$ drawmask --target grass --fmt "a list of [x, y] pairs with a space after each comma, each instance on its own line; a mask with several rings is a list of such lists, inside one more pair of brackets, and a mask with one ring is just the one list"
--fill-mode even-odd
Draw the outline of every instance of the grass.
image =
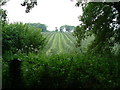
[[[46, 32], [42, 34], [46, 37], [47, 37], [47, 40], [48, 42], [44, 50], [44, 54], [46, 52], [47, 55], [51, 55], [51, 53], [71, 53], [72, 51], [72, 53], [76, 52], [80, 53], [80, 48], [76, 48], [75, 46], [76, 40], [74, 36], [73, 36], [71, 32], [61, 32], [63, 33], [59, 32]], [[87, 46], [91, 43], [92, 39], [93, 41], [94, 39], [93, 35], [92, 37], [89, 37], [83, 41], [82, 40], [82, 44], [81, 48], [82, 52], [86, 52], [87, 50]]]
[[69, 37], [68, 35], [70, 34], [68, 33], [54, 32], [49, 33], [48, 31], [47, 33], [43, 33], [43, 34], [46, 38], [47, 35], [48, 44], [46, 46], [44, 51], [47, 53], [48, 56], [50, 52], [51, 54], [51, 52], [54, 53], [52, 52], [57, 53], [64, 53], [62, 52], [67, 53], [73, 51], [73, 49], [75, 49], [74, 43], [75, 41], [74, 37], [73, 37], [71, 33]]

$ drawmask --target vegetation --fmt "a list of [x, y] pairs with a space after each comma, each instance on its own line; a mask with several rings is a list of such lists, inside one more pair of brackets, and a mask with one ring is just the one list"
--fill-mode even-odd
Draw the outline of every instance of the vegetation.
[[[120, 23], [120, 12], [118, 8], [120, 5], [120, 3], [104, 3], [106, 2], [98, 3], [80, 3], [78, 0], [77, 6], [82, 5], [83, 10], [83, 14], [80, 18], [82, 23], [75, 29], [74, 33], [68, 32], [42, 32], [41, 33], [42, 29], [28, 26], [27, 24], [17, 23], [12, 24], [8, 24], [6, 20], [6, 13], [2, 14], [2, 21], [5, 21], [2, 26], [2, 32], [3, 38], [2, 37], [3, 44], [2, 42], [3, 54], [2, 60], [3, 68], [2, 72], [3, 74], [3, 89], [6, 88], [87, 88], [94, 89], [101, 88], [116, 89], [120, 88], [120, 59], [119, 61], [120, 55], [120, 33], [119, 29]], [[78, 47], [75, 47], [75, 43], [76, 45]], [[1, 10], [0, 12], [3, 11], [5, 10]], [[1, 63], [1, 58], [0, 61]]]
[[[17, 57], [24, 61], [23, 62], [21, 68], [22, 72], [22, 79], [24, 83], [23, 82], [22, 88], [93, 88], [91, 89], [100, 88], [119, 88], [120, 84], [120, 77], [118, 72], [119, 70], [118, 58], [104, 57], [88, 55], [70, 54], [66, 54], [52, 55], [48, 57], [45, 57], [45, 55], [38, 55], [30, 54], [27, 56], [22, 54]], [[4, 67], [3, 68], [3, 88], [13, 88], [11, 85], [9, 74], [7, 74], [9, 70], [8, 71], [8, 66], [5, 65], [5, 63], [3, 63]], [[114, 59], [114, 63], [113, 61]]]
[[66, 32], [69, 32], [75, 29], [75, 26], [65, 25], [64, 25], [60, 27], [60, 31], [63, 31], [64, 28]]
[[2, 0], [0, 2], [0, 6], [2, 6], [6, 4], [7, 2], [8, 1], [10, 0]]
[[28, 13], [29, 13], [32, 8], [34, 8], [35, 5], [37, 5], [37, 0], [30, 0], [30, 3], [29, 0], [24, 0], [24, 2], [20, 5], [25, 6], [26, 6], [26, 8], [25, 12]]
[[15, 54], [19, 52], [23, 53], [27, 53], [28, 54], [30, 52], [37, 52], [41, 49], [42, 49], [45, 44], [45, 37], [44, 39], [41, 33], [41, 29], [29, 27], [28, 26], [21, 23], [17, 23], [13, 24], [5, 24], [3, 28], [2, 29], [2, 37], [3, 37], [2, 41], [4, 42], [2, 42], [3, 46], [2, 44], [3, 52], [3, 58], [6, 53], [8, 55], [10, 53]]
[[28, 25], [33, 27], [42, 29], [42, 32], [47, 32], [48, 30], [47, 31], [47, 26], [45, 24], [35, 23], [27, 23]]
[[50, 55], [54, 53], [54, 54], [67, 53], [74, 53], [76, 51], [74, 43], [75, 43], [75, 39], [72, 35], [71, 33], [67, 32], [62, 33], [60, 32], [46, 32], [42, 34], [46, 37], [48, 43], [47, 44], [44, 49], [44, 53], [47, 53], [45, 54]]
[[93, 42], [92, 43], [89, 47], [89, 51], [88, 52], [90, 51], [90, 53], [94, 53], [105, 54], [110, 53], [108, 54], [113, 53], [111, 54], [115, 53], [113, 51], [113, 47], [117, 45], [116, 44], [120, 45], [120, 40], [117, 38], [120, 38], [120, 18], [119, 20], [120, 16], [120, 10], [117, 8], [120, 7], [120, 2], [114, 3], [105, 3], [99, 2], [95, 3], [89, 2], [91, 3], [85, 3], [82, 8], [83, 8], [83, 14], [80, 18], [81, 23], [82, 22], [80, 26], [77, 27], [74, 35], [77, 37], [78, 46], [80, 46], [81, 41], [89, 36], [93, 35], [95, 37]]
[[[21, 53], [18, 54], [18, 52], [15, 56], [11, 56], [13, 61], [15, 58], [22, 60], [21, 71], [22, 77], [21, 75], [22, 81], [22, 85], [21, 83], [20, 87], [27, 88], [93, 88], [91, 89], [100, 88], [119, 88], [120, 84], [119, 75], [120, 68], [119, 67], [120, 63], [118, 63], [119, 59], [119, 56], [110, 56], [112, 57], [104, 56], [94, 55], [86, 53], [82, 54], [69, 51], [73, 46], [74, 44], [69, 41], [71, 37], [71, 40], [76, 40], [75, 39], [72, 35], [72, 39], [71, 36], [71, 34], [67, 32], [66, 33], [54, 32], [44, 32], [46, 33], [42, 33], [46, 38], [48, 40], [48, 44], [46, 46], [44, 51], [46, 54], [44, 53], [37, 53], [39, 54], [29, 53], [28, 55]], [[16, 87], [11, 85], [11, 78], [9, 74], [6, 73], [9, 73], [9, 62], [4, 61], [3, 64], [3, 88], [16, 88]], [[51, 52], [47, 53], [49, 50], [50, 49], [52, 49], [57, 52]], [[67, 49], [67, 48], [69, 44], [70, 49]], [[11, 59], [9, 55], [7, 59]], [[60, 52], [61, 49], [61, 54]]]

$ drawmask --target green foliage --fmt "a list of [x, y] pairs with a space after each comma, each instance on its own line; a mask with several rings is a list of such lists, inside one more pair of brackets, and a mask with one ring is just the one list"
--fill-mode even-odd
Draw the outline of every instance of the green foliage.
[[74, 30], [75, 26], [68, 25], [64, 25], [60, 27], [60, 31], [63, 31], [64, 28], [67, 32], [73, 31], [71, 30]]
[[30, 3], [29, 0], [24, 0], [24, 2], [20, 5], [25, 6], [26, 6], [26, 8], [25, 12], [28, 13], [29, 13], [32, 8], [34, 8], [35, 5], [37, 5], [37, 0], [30, 0]]
[[9, 0], [0, 0], [0, 6], [2, 6], [6, 4]]
[[[71, 33], [57, 33], [59, 32], [51, 33], [43, 33], [44, 36], [47, 36], [49, 46], [47, 46], [47, 50], [54, 49], [54, 53], [48, 56], [40, 53], [38, 54], [32, 52], [37, 52], [43, 48], [45, 44], [45, 37], [44, 39], [41, 33], [41, 29], [36, 28], [34, 27], [30, 27], [21, 23], [19, 25], [18, 23], [14, 24], [4, 24], [2, 32], [3, 34], [3, 46], [2, 44], [3, 52], [3, 71], [2, 69], [3, 77], [3, 84], [3, 88], [13, 88], [11, 87], [15, 85], [11, 85], [11, 79], [15, 80], [14, 79], [14, 77], [10, 75], [10, 62], [9, 60], [19, 59], [22, 61], [21, 68], [21, 75], [20, 77], [22, 80], [21, 88], [89, 88], [93, 89], [102, 88], [106, 88], [113, 89], [120, 88], [120, 74], [119, 76], [120, 70], [120, 60], [119, 62], [120, 54], [119, 52], [117, 55], [113, 55], [107, 56], [108, 55], [101, 56], [100, 54], [96, 54], [97, 53], [95, 52], [103, 53], [108, 52], [108, 53], [112, 51], [111, 49], [115, 46], [119, 45], [120, 32], [119, 31], [119, 10], [118, 8], [120, 5], [116, 3], [88, 3], [83, 5], [83, 11], [84, 11], [83, 15], [80, 20], [82, 21], [82, 22], [81, 26], [76, 27], [74, 34], [77, 38], [78, 44], [78, 46], [82, 46], [82, 42], [87, 38], [91, 37], [91, 34], [94, 38], [94, 40], [90, 45], [89, 49], [90, 51], [96, 53], [94, 54], [96, 55], [87, 53], [81, 54], [74, 53], [72, 52], [67, 54], [62, 51], [65, 51], [70, 52], [70, 50], [75, 49], [74, 46], [74, 39]], [[58, 50], [63, 52], [59, 55], [56, 51]], [[14, 81], [19, 82], [19, 79]], [[8, 62], [4, 61], [8, 59]], [[119, 51], [120, 49], [118, 49], [118, 53]], [[30, 4], [29, 2], [28, 7]], [[83, 44], [84, 45], [87, 43]]]
[[30, 27], [30, 28], [26, 25], [21, 23], [17, 23], [15, 24], [5, 24], [2, 30], [2, 38], [3, 36], [2, 41], [3, 55], [7, 52], [7, 53], [10, 52], [14, 53], [14, 54], [18, 52], [26, 53], [33, 52], [37, 52], [44, 47], [45, 43], [45, 37], [44, 39], [41, 33], [41, 30], [37, 28], [34, 28]]
[[[40, 55], [42, 54], [37, 55], [30, 53], [29, 54], [27, 57], [25, 54], [20, 54], [19, 53], [18, 58], [22, 60], [22, 64], [21, 68], [22, 72], [22, 79], [24, 83], [23, 87], [26, 88], [89, 88], [93, 89], [100, 88], [119, 88], [120, 86], [120, 79], [119, 72], [120, 74], [119, 64], [120, 66], [118, 57], [104, 57], [91, 55], [85, 54], [86, 55], [74, 54], [66, 54], [52, 55], [48, 57], [45, 56], [47, 55]], [[8, 69], [8, 65], [4, 63], [3, 66], [3, 88], [11, 88], [9, 78], [12, 78], [10, 77], [9, 76]]]
[[94, 3], [90, 2], [91, 3], [86, 3], [82, 6], [83, 10], [83, 14], [80, 18], [80, 21], [82, 21], [81, 25], [77, 27], [75, 31], [75, 35], [77, 38], [78, 46], [80, 46], [82, 40], [88, 37], [89, 36], [93, 35], [95, 38], [91, 45], [89, 46], [89, 50], [90, 52], [103, 54], [104, 53], [112, 53], [113, 49], [113, 48], [115, 45], [116, 44], [120, 45], [120, 40], [117, 38], [120, 38], [120, 26], [119, 28], [120, 22], [119, 24], [120, 20], [119, 18], [120, 14], [118, 9], [116, 9], [120, 6], [120, 2], [116, 3], [106, 3], [98, 2]]
[[74, 38], [71, 32], [62, 32], [64, 33], [58, 32], [45, 32], [41, 34], [44, 34], [42, 35], [46, 37], [46, 39], [48, 42], [44, 49], [44, 53], [47, 53], [45, 54], [50, 55], [54, 53], [54, 54], [65, 53], [72, 53], [76, 51], [76, 48], [74, 44], [75, 42], [75, 36]]
[[47, 31], [47, 26], [45, 24], [35, 23], [28, 23], [28, 25], [33, 26], [33, 27], [42, 29], [42, 32], [47, 32], [48, 30]]
[[[5, 26], [4, 25], [7, 21], [7, 14], [6, 10], [5, 10], [1, 8], [0, 7], [0, 29], [3, 28], [1, 26]], [[9, 0], [0, 0], [0, 6], [1, 7], [6, 4]]]
[[3, 25], [4, 27], [4, 25], [7, 21], [7, 17], [6, 10], [4, 10], [0, 8], [0, 27], [1, 29]]

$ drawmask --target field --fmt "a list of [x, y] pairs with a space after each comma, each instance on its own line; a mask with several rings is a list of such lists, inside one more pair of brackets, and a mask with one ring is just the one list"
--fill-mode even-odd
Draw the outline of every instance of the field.
[[66, 54], [70, 53], [74, 53], [78, 52], [76, 53], [81, 53], [81, 51], [84, 52], [86, 52], [87, 48], [87, 45], [91, 44], [89, 43], [95, 38], [92, 36], [87, 38], [86, 40], [82, 41], [81, 48], [81, 50], [75, 46], [77, 42], [76, 43], [76, 39], [73, 35], [73, 32], [44, 32], [42, 33], [45, 38], [46, 36], [47, 42], [47, 44], [44, 49], [43, 52], [47, 54], [45, 55], [57, 54], [64, 53], [68, 53]]
[[72, 53], [76, 51], [75, 44], [75, 38], [72, 34], [71, 32], [47, 32], [43, 33], [44, 37], [46, 37], [47, 39], [47, 45], [45, 47], [44, 52], [48, 55], [52, 53], [56, 54], [63, 53], [68, 53], [72, 52]]

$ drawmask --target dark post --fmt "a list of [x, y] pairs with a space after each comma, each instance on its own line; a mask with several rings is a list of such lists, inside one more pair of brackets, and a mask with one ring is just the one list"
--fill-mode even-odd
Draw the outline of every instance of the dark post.
[[17, 59], [13, 59], [15, 60], [10, 61], [9, 67], [10, 79], [11, 84], [11, 88], [22, 88], [22, 84], [21, 75], [21, 60]]

